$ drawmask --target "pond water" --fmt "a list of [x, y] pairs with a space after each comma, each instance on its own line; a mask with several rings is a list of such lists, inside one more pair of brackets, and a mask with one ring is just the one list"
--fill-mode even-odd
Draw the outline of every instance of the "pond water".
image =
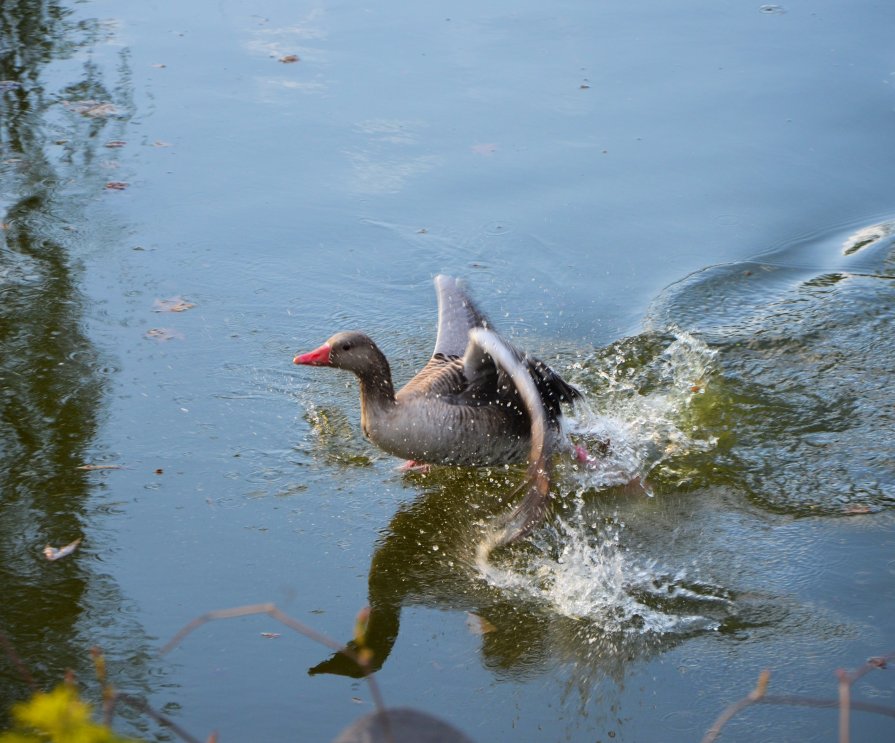
[[[186, 623], [209, 610], [265, 602], [338, 641], [350, 639], [359, 609], [371, 606], [367, 636], [385, 701], [438, 714], [478, 741], [688, 741], [700, 738], [725, 706], [749, 692], [767, 667], [773, 692], [835, 698], [836, 671], [893, 649], [895, 605], [895, 345], [895, 63], [890, 50], [895, 7], [888, 3], [453, 3], [199, 2], [174, 4], [11, 0], [0, 11], [0, 628], [13, 651], [0, 654], [0, 720], [30, 691], [16, 657], [39, 686], [50, 687], [70, 668], [97, 700], [90, 647], [103, 648], [115, 687], [140, 696], [202, 740], [327, 741], [374, 706], [368, 686], [327, 649], [262, 615], [205, 624], [163, 657], [158, 651]], [[312, 349], [338, 329], [363, 329], [381, 344], [400, 383], [425, 361], [435, 340], [434, 274], [459, 274], [504, 335], [545, 359], [587, 393], [569, 424], [584, 445], [612, 444], [595, 469], [558, 462], [550, 517], [531, 537], [481, 564], [474, 557], [482, 526], [525, 475], [522, 467], [404, 474], [360, 435], [357, 384], [347, 374], [292, 366], [293, 353]], [[760, 706], [725, 727], [724, 740], [830, 740], [837, 723], [832, 711]], [[891, 676], [877, 671], [855, 685], [857, 699], [892, 705]], [[172, 732], [124, 710], [119, 729], [148, 740], [172, 740]], [[855, 713], [853, 740], [891, 739], [891, 720]], [[77, 551], [53, 563], [41, 551], [78, 539]]]

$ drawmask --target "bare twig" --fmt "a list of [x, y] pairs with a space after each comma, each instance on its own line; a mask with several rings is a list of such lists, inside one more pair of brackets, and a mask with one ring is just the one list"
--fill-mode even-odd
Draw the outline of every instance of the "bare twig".
[[378, 686], [370, 669], [370, 659], [366, 653], [356, 654], [351, 648], [342, 645], [284, 613], [274, 603], [264, 603], [211, 611], [198, 617], [187, 624], [161, 649], [160, 654], [164, 655], [178, 645], [186, 636], [199, 627], [211, 621], [262, 614], [270, 616], [291, 629], [347, 657], [361, 668], [369, 685], [374, 702], [379, 711], [385, 712], [385, 706]]
[[742, 710], [755, 703], [761, 700], [765, 695], [770, 678], [770, 670], [763, 670], [760, 674], [755, 689], [744, 698], [725, 709], [718, 718], [703, 738], [702, 743], [713, 743], [717, 738], [725, 724]]
[[871, 657], [864, 665], [854, 671], [850, 672], [843, 669], [837, 669], [836, 674], [838, 679], [839, 695], [839, 743], [849, 743], [850, 713], [851, 705], [851, 687], [854, 682], [873, 669], [885, 669], [889, 661], [895, 658], [895, 653], [890, 653], [884, 656]]
[[875, 669], [885, 669], [895, 657], [895, 652], [880, 656], [872, 657], [861, 667], [851, 672], [841, 669], [836, 671], [839, 684], [839, 699], [822, 699], [792, 695], [765, 695], [770, 671], [763, 671], [756, 687], [748, 696], [725, 709], [705, 735], [701, 743], [714, 743], [722, 729], [734, 716], [752, 704], [771, 704], [827, 708], [839, 708], [839, 743], [849, 743], [849, 733], [850, 711], [854, 710], [883, 715], [895, 718], [895, 708], [878, 704], [851, 700], [851, 685], [865, 674]]
[[90, 651], [94, 666], [96, 676], [101, 686], [103, 705], [103, 718], [106, 726], [111, 726], [113, 714], [113, 702], [115, 695], [114, 689], [108, 681], [107, 672], [104, 654], [99, 646], [93, 646]]
[[849, 743], [849, 723], [850, 701], [850, 692], [851, 684], [849, 673], [843, 669], [837, 669], [838, 684], [839, 690], [839, 743]]
[[[821, 698], [804, 697], [795, 695], [768, 695], [757, 702], [759, 704], [797, 706], [819, 708], [838, 708], [841, 700], [832, 698], [825, 699]], [[852, 710], [888, 716], [895, 719], [895, 708], [879, 704], [852, 700], [849, 705]]]

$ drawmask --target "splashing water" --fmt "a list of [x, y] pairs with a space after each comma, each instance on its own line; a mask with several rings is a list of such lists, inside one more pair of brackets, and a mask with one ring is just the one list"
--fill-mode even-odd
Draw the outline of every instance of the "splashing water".
[[579, 499], [572, 515], [566, 519], [558, 518], [552, 526], [531, 543], [532, 550], [517, 557], [509, 564], [479, 563], [477, 568], [490, 585], [542, 605], [549, 613], [575, 620], [585, 620], [598, 627], [600, 634], [680, 634], [715, 629], [719, 626], [718, 611], [726, 615], [729, 600], [721, 589], [689, 579], [682, 570], [668, 571], [655, 560], [639, 557], [626, 550], [621, 538], [625, 523], [618, 521], [600, 527], [587, 516]]
[[586, 441], [602, 442], [604, 451], [579, 477], [581, 487], [604, 488], [638, 481], [651, 496], [646, 477], [656, 466], [673, 456], [692, 451], [706, 451], [714, 447], [716, 440], [687, 426], [687, 414], [693, 398], [704, 393], [714, 370], [715, 354], [707, 345], [688, 333], [674, 328], [663, 349], [655, 336], [644, 335], [622, 341], [601, 354], [581, 368], [591, 368], [605, 386], [576, 408], [576, 415], [569, 422], [570, 432]]
[[[647, 475], [668, 458], [691, 451], [711, 450], [716, 441], [687, 425], [688, 411], [695, 396], [703, 394], [714, 371], [715, 352], [692, 335], [674, 328], [669, 335], [645, 335], [619, 342], [579, 365], [584, 381], [575, 380], [591, 393], [587, 402], [576, 407], [575, 416], [569, 420], [569, 432], [591, 448], [605, 450], [591, 464], [570, 474], [578, 486], [573, 492], [571, 513], [555, 518], [528, 541], [527, 551], [514, 554], [507, 565], [487, 561], [487, 550], [480, 550], [475, 567], [490, 585], [544, 604], [552, 614], [596, 623], [604, 633], [683, 633], [716, 628], [717, 621], [698, 612], [702, 609], [716, 609], [728, 600], [711, 587], [689, 580], [682, 570], [666, 570], [653, 559], [639, 558], [626, 549], [621, 538], [626, 524], [614, 517], [607, 526], [604, 515], [597, 520], [586, 512], [584, 494], [633, 482], [639, 486], [631, 497], [651, 493]], [[558, 474], [560, 484], [569, 479], [569, 472], [562, 468]]]

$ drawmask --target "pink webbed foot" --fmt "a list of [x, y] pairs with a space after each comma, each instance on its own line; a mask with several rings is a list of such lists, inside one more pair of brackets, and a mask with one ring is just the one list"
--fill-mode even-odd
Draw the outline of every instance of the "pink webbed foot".
[[431, 465], [415, 461], [416, 460], [408, 460], [398, 467], [398, 471], [404, 473], [414, 472], [415, 473], [426, 474], [431, 470]]
[[600, 457], [606, 456], [610, 449], [611, 443], [609, 439], [598, 441], [596, 454], [591, 454], [586, 448], [571, 441], [571, 448], [572, 458], [580, 464], [591, 466], [595, 465], [598, 461]]

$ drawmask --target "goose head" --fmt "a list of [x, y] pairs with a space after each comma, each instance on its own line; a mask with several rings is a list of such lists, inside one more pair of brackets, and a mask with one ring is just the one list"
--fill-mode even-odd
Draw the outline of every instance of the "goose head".
[[307, 353], [295, 356], [294, 363], [299, 365], [326, 366], [347, 370], [361, 377], [388, 374], [388, 364], [383, 354], [369, 337], [363, 333], [351, 331], [336, 333], [318, 348]]

